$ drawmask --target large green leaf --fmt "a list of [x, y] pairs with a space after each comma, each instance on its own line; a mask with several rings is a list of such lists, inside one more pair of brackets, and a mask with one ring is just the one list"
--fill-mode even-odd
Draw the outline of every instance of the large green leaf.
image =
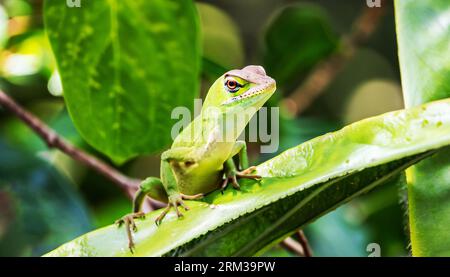
[[[438, 99], [450, 97], [450, 3], [446, 0], [424, 0], [420, 1], [406, 0], [395, 1], [396, 5], [396, 11], [397, 31], [403, 91], [406, 106], [410, 107]], [[414, 256], [450, 256], [450, 233], [447, 228], [450, 224], [450, 149], [439, 153], [439, 154], [420, 163], [407, 171], [410, 229], [412, 252]]]
[[170, 143], [171, 113], [172, 109], [178, 106], [191, 107], [193, 98], [198, 94], [198, 81], [200, 58], [200, 43], [198, 27], [198, 20], [194, 4], [189, 0], [177, 1], [155, 0], [122, 0], [82, 1], [82, 8], [69, 8], [65, 1], [45, 0], [45, 20], [47, 33], [60, 71], [65, 99], [70, 113], [75, 125], [87, 142], [119, 163], [139, 154], [155, 151]]
[[402, 84], [406, 106], [410, 107], [432, 101], [449, 97], [450, 93], [450, 17], [449, 13], [450, 7], [450, 3], [445, 0], [428, 0], [420, 1], [406, 0], [396, 1], [396, 17], [399, 54], [401, 70]]
[[[191, 208], [182, 219], [177, 219], [175, 213], [171, 212], [158, 228], [154, 223], [154, 219], [162, 211], [156, 211], [149, 214], [146, 220], [137, 222], [139, 230], [134, 237], [137, 245], [135, 255], [144, 256], [176, 255], [189, 256], [206, 256], [255, 255], [297, 229], [354, 197], [398, 176], [404, 169], [433, 153], [432, 149], [438, 149], [450, 144], [450, 99], [411, 109], [393, 112], [361, 121], [348, 126], [339, 131], [321, 136], [297, 146], [258, 166], [257, 171], [264, 177], [260, 183], [249, 180], [243, 180], [242, 191], [227, 189], [222, 196], [220, 192], [211, 193], [204, 201], [188, 202]], [[124, 228], [109, 226], [80, 237], [50, 252], [47, 256], [130, 256], [127, 246], [127, 240]]]
[[[244, 51], [238, 28], [236, 24], [228, 14], [211, 4], [205, 3], [198, 3], [196, 4], [199, 14], [203, 40], [203, 56], [208, 60], [227, 68], [239, 68], [243, 66], [244, 58]], [[223, 74], [224, 70], [219, 76]]]
[[338, 44], [338, 38], [332, 29], [332, 25], [327, 15], [320, 6], [312, 3], [302, 3], [285, 7], [277, 13], [270, 22], [265, 32], [264, 41], [263, 57], [264, 65], [268, 71], [277, 81], [277, 85], [297, 85], [299, 78], [305, 76], [310, 69], [322, 59], [335, 50]]

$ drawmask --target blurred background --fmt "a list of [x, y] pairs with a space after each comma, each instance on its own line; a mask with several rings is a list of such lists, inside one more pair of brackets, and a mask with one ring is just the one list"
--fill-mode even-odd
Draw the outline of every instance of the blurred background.
[[[226, 70], [252, 64], [262, 64], [269, 75], [277, 80], [278, 90], [268, 105], [281, 107], [280, 145], [278, 153], [260, 155], [256, 144], [250, 147], [251, 162], [256, 164], [268, 159], [280, 152], [326, 132], [334, 131], [349, 123], [403, 107], [399, 75], [393, 8], [390, 2], [379, 8], [368, 8], [365, 0], [327, 1], [260, 0], [218, 0], [214, 1], [196, 1], [201, 20], [203, 39], [203, 54], [202, 95], [214, 80]], [[15, 117], [0, 107], [0, 256], [38, 256], [88, 231], [113, 223], [115, 219], [130, 211], [131, 202], [117, 186], [56, 150], [49, 150], [43, 142]], [[107, 159], [86, 144], [76, 131], [65, 108], [60, 81], [43, 27], [41, 0], [0, 0], [0, 89], [6, 92], [75, 145], [101, 158]], [[399, 184], [386, 184], [328, 214], [305, 228], [314, 256], [368, 256], [367, 245], [374, 242], [380, 244], [382, 256], [409, 256], [407, 232], [404, 228], [405, 215], [402, 208], [404, 193]], [[119, 168], [130, 176], [142, 178], [159, 174], [159, 154], [135, 158]], [[280, 245], [266, 251], [265, 256], [294, 256], [294, 254]]]

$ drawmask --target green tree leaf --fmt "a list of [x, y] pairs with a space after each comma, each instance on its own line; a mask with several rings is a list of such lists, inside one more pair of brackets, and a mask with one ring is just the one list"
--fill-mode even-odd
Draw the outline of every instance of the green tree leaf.
[[313, 4], [298, 4], [288, 6], [279, 11], [269, 24], [265, 32], [264, 40], [263, 57], [264, 64], [270, 75], [276, 79], [279, 85], [297, 85], [291, 83], [299, 81], [299, 76], [304, 76], [315, 64], [335, 50], [338, 44], [338, 36], [333, 32], [330, 21], [326, 14], [319, 5]]
[[81, 8], [69, 8], [65, 1], [45, 0], [45, 21], [46, 29], [58, 66], [61, 76], [65, 100], [75, 125], [86, 141], [118, 163], [140, 154], [157, 151], [170, 143], [171, 110], [178, 106], [191, 107], [193, 98], [198, 94], [198, 79], [200, 63], [200, 44], [197, 15], [192, 1], [139, 0], [131, 1], [114, 0], [102, 1], [83, 1]]
[[[197, 3], [196, 5], [199, 13], [203, 40], [203, 56], [208, 60], [227, 68], [239, 68], [243, 66], [244, 58], [244, 51], [238, 27], [237, 26], [230, 16], [220, 9], [208, 3]], [[222, 71], [219, 76], [223, 74]]]
[[[398, 43], [403, 92], [406, 106], [410, 107], [435, 100], [450, 97], [450, 39], [449, 2], [445, 0], [426, 0], [422, 1], [403, 0], [395, 1]], [[450, 203], [449, 199], [450, 191], [450, 149], [447, 149], [413, 167], [407, 171], [408, 183], [408, 199], [412, 252], [414, 256], [450, 256], [450, 234], [447, 229], [450, 224]]]
[[[399, 176], [407, 167], [434, 153], [433, 149], [439, 149], [450, 144], [450, 99], [411, 109], [393, 112], [360, 121], [344, 128], [339, 131], [321, 136], [290, 149], [257, 167], [257, 172], [264, 177], [260, 183], [250, 180], [242, 180], [241, 192], [230, 188], [222, 194], [218, 191], [208, 195], [204, 201], [188, 201], [191, 208], [181, 220], [171, 211], [160, 226], [154, 225], [154, 220], [161, 210], [152, 212], [145, 219], [137, 223], [138, 231], [134, 236], [136, 247], [135, 255], [142, 256], [174, 255], [179, 256], [243, 256], [256, 255], [301, 227], [358, 195]], [[126, 229], [115, 226], [108, 226], [82, 236], [50, 252], [46, 256], [132, 256], [127, 247]]]
[[8, 19], [8, 15], [3, 6], [0, 6], [0, 50], [2, 50], [8, 39], [7, 32], [8, 22], [7, 24]]

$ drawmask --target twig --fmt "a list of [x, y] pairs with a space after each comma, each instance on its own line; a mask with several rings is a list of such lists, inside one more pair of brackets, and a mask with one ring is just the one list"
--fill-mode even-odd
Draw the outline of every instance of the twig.
[[288, 237], [281, 242], [280, 245], [287, 250], [292, 252], [301, 257], [305, 257], [305, 253], [303, 248], [301, 244], [292, 238], [290, 237]]
[[300, 230], [296, 233], [299, 241], [296, 240], [291, 237], [289, 237], [284, 240], [280, 243], [282, 247], [302, 257], [312, 257], [312, 251], [307, 239], [302, 230]]
[[373, 34], [385, 12], [385, 8], [388, 4], [387, 1], [382, 1], [381, 7], [365, 8], [359, 17], [354, 21], [351, 33], [341, 37], [339, 50], [318, 64], [299, 87], [287, 98], [283, 101], [282, 105], [293, 115], [298, 115], [307, 109], [311, 104], [328, 86], [335, 77], [340, 73], [344, 66], [354, 55], [359, 46], [366, 42], [369, 37]]
[[313, 255], [312, 250], [306, 237], [303, 231], [301, 230], [300, 230], [297, 232], [297, 236], [301, 245], [303, 248], [304, 252], [304, 256], [307, 257], [312, 257]]
[[75, 160], [76, 160], [98, 172], [117, 185], [129, 195], [135, 191], [139, 184], [140, 180], [128, 177], [123, 174], [104, 162], [80, 149], [77, 148], [69, 142], [62, 138], [48, 126], [34, 115], [27, 111], [4, 92], [0, 91], [0, 105], [8, 109], [13, 113], [27, 125], [38, 135], [43, 139], [49, 148], [57, 148]]

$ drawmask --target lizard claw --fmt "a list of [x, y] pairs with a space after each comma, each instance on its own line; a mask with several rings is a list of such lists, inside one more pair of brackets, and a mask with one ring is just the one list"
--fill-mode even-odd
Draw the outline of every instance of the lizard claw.
[[203, 194], [189, 195], [181, 194], [181, 193], [174, 196], [169, 197], [168, 205], [166, 207], [163, 211], [155, 220], [156, 225], [160, 225], [162, 221], [169, 211], [170, 211], [171, 207], [174, 207], [176, 213], [178, 217], [178, 218], [183, 217], [183, 214], [180, 212], [178, 207], [181, 206], [187, 212], [190, 208], [186, 205], [185, 204], [183, 200], [194, 200], [202, 198], [204, 196]]
[[139, 212], [135, 213], [130, 213], [115, 221], [115, 224], [119, 227], [121, 227], [124, 223], [126, 228], [128, 239], [128, 246], [132, 254], [133, 252], [134, 254], [134, 244], [131, 231], [136, 232], [137, 232], [137, 227], [134, 219], [141, 218], [145, 218], [145, 213], [143, 212]]
[[222, 192], [224, 191], [230, 182], [230, 180], [232, 185], [236, 190], [240, 190], [240, 187], [238, 182], [237, 181], [237, 174], [233, 174], [230, 176], [228, 176], [224, 179], [222, 184], [221, 187]]
[[238, 176], [239, 178], [254, 179], [261, 179], [261, 176], [257, 175], [255, 175], [249, 174], [257, 169], [256, 168], [255, 166], [252, 166], [242, 171], [236, 172], [230, 172], [225, 178], [221, 186], [222, 194], [230, 182], [230, 180], [232, 185], [236, 190], [240, 190], [240, 186], [237, 180]]

